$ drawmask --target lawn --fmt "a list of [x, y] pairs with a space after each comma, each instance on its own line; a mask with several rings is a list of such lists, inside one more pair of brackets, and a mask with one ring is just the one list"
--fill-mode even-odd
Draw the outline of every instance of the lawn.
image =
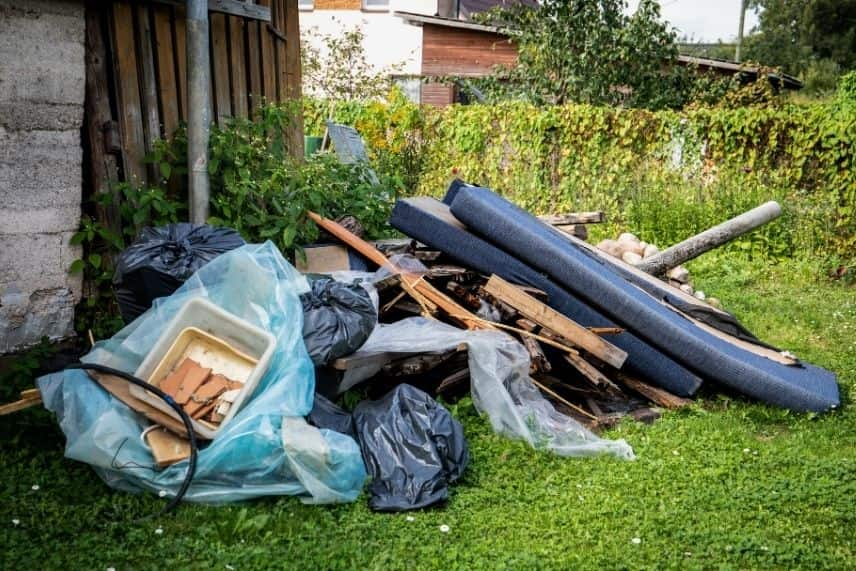
[[711, 255], [691, 265], [697, 286], [719, 299], [761, 337], [840, 374], [843, 408], [822, 416], [789, 413], [709, 390], [688, 410], [667, 413], [652, 426], [626, 421], [606, 435], [627, 439], [639, 457], [631, 463], [612, 459], [561, 459], [496, 436], [465, 400], [452, 409], [465, 426], [472, 453], [472, 464], [445, 507], [406, 514], [374, 514], [367, 508], [365, 496], [349, 506], [305, 506], [293, 498], [275, 498], [226, 507], [181, 506], [175, 515], [135, 525], [130, 520], [156, 510], [163, 500], [111, 491], [85, 466], [63, 459], [63, 437], [45, 410], [28, 411], [0, 421], [0, 569], [81, 568], [345, 569], [722, 568], [856, 568], [856, 416], [851, 405], [856, 387], [856, 287], [830, 279], [813, 264], [792, 261], [759, 267], [744, 260]]

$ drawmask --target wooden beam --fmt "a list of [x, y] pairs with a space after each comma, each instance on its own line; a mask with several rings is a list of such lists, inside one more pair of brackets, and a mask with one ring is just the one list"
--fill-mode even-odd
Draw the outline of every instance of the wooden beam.
[[692, 400], [680, 397], [669, 392], [664, 389], [647, 384], [640, 380], [625, 374], [619, 373], [617, 378], [623, 385], [653, 402], [665, 408], [674, 409], [690, 405]]
[[[420, 277], [401, 271], [401, 285], [414, 299], [422, 304], [426, 301], [436, 306], [468, 329], [496, 329], [491, 324], [474, 315]], [[308, 216], [323, 229], [380, 267], [391, 266], [395, 270], [400, 270], [386, 258], [381, 252], [334, 221], [326, 219], [313, 212], [307, 211]]]
[[[238, 16], [245, 18], [267, 22], [271, 22], [271, 13], [270, 8], [256, 4], [234, 0], [208, 0], [208, 11], [212, 12]], [[185, 6], [184, 0], [150, 0], [154, 3], [167, 4], [177, 6]]]
[[538, 216], [539, 220], [551, 225], [561, 226], [581, 224], [600, 223], [605, 222], [605, 214], [601, 211], [593, 211], [591, 212], [583, 212], [554, 215], [546, 215]]
[[556, 333], [574, 345], [590, 353], [602, 361], [616, 368], [621, 368], [627, 357], [627, 353], [615, 346], [553, 309], [547, 306], [496, 275], [492, 275], [485, 287], [487, 293], [513, 307], [522, 315], [528, 319]]

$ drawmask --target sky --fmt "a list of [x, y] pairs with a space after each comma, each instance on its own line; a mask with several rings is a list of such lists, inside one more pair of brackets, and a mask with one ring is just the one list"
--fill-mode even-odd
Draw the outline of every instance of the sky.
[[[679, 38], [688, 37], [693, 41], [702, 42], [731, 41], [736, 39], [738, 29], [741, 0], [659, 0], [663, 18], [671, 23], [677, 30]], [[757, 16], [751, 11], [746, 12], [745, 33], [749, 32], [757, 23]], [[633, 11], [638, 4], [638, 0], [630, 0], [630, 6]]]

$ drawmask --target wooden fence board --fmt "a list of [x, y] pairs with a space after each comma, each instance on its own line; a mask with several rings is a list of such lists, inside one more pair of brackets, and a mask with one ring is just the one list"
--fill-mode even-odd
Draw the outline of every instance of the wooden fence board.
[[[151, 30], [150, 7], [146, 5], [136, 5], [135, 27], [137, 32], [135, 38], [139, 64], [142, 109], [143, 113], [144, 146], [147, 153], [152, 152], [155, 140], [161, 138], [160, 125], [160, 114], [158, 106], [158, 93], [153, 50], [153, 38]], [[148, 163], [147, 168], [151, 181], [158, 180], [159, 176], [155, 171], [156, 166]]]
[[[273, 42], [274, 36], [271, 32], [267, 23], [260, 23], [260, 28], [261, 62], [264, 62], [261, 66], [262, 75], [263, 91], [266, 103], [277, 101], [276, 86], [276, 72], [274, 64], [274, 47]], [[267, 7], [270, 5], [270, 0], [258, 0], [258, 4]]]
[[210, 36], [212, 47], [212, 69], [213, 95], [218, 124], [223, 125], [226, 118], [232, 116], [228, 45], [229, 39], [227, 34], [226, 15], [222, 14], [210, 14]]
[[248, 118], [248, 105], [247, 72], [245, 50], [245, 22], [243, 18], [235, 17], [230, 17], [228, 22], [230, 41], [230, 68], [232, 92], [232, 103], [234, 116]]
[[163, 130], [163, 136], [168, 137], [172, 136], [179, 123], [179, 93], [177, 85], [177, 74], [173, 43], [172, 10], [167, 6], [154, 6], [154, 38], [157, 67], [157, 84]]
[[117, 2], [112, 5], [111, 30], [112, 47], [114, 55], [116, 94], [119, 105], [119, 123], [123, 149], [122, 160], [125, 180], [144, 185], [147, 181], [144, 159], [145, 148], [135, 45], [132, 6], [127, 2]]
[[187, 71], [186, 29], [185, 8], [175, 8], [173, 22], [175, 46], [176, 51], [175, 58], [177, 71], [179, 92], [179, 115], [181, 120], [186, 122], [188, 119], [188, 106], [187, 99], [188, 95], [187, 82]]
[[[94, 73], [91, 78], [104, 86], [88, 85], [87, 97], [100, 98], [97, 114], [88, 107], [86, 137], [101, 150], [117, 153], [116, 160], [121, 167], [120, 179], [138, 184], [154, 184], [160, 177], [144, 159], [158, 138], [172, 136], [181, 122], [188, 119], [187, 88], [186, 10], [181, 2], [140, 2], [136, 0], [116, 0], [109, 2], [86, 0], [88, 22], [100, 23], [106, 33], [103, 65], [112, 66], [112, 73]], [[299, 29], [297, 0], [259, 0], [232, 4], [253, 13], [269, 12], [269, 22], [218, 12], [209, 12], [212, 106], [212, 120], [222, 121], [228, 116], [249, 117], [261, 101], [280, 102], [300, 97]], [[302, 121], [300, 117], [286, 133], [289, 151], [300, 158], [303, 152]], [[99, 161], [96, 185], [100, 188], [112, 176], [104, 174]], [[169, 182], [171, 190], [181, 188], [180, 175]], [[109, 130], [114, 121], [118, 128], [118, 137], [111, 139]], [[97, 61], [87, 68], [97, 72]]]

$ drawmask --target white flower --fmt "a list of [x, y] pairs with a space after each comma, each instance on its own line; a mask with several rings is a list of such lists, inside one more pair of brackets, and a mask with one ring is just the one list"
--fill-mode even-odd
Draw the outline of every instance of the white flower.
[[672, 451], [673, 455], [677, 456], [679, 455], [679, 451], [678, 450], [674, 450]]
[[449, 525], [443, 524], [439, 526], [439, 530], [443, 533], [449, 533], [450, 529]]
[[116, 571], [115, 567], [109, 567], [105, 570], [108, 571]]
[[411, 516], [413, 515], [409, 515], [405, 517], [406, 521], [411, 522], [415, 521], [415, 517]]
[[16, 518], [11, 520], [13, 525], [16, 526], [17, 526], [20, 524], [20, 520]]
[[633, 544], [637, 544], [635, 545], [641, 544], [641, 538], [637, 537], [633, 537], [631, 541], [632, 541]]
[[40, 488], [41, 487], [37, 484], [35, 484], [30, 488], [34, 491], [38, 491]]
[[743, 451], [745, 453], [749, 453], [752, 451], [748, 448], [744, 448]]
[[154, 533], [158, 535], [164, 534], [163, 533], [163, 529], [160, 527], [159, 527], [155, 529]]
[[158, 492], [158, 496], [162, 498], [166, 496], [167, 495], [167, 491], [163, 490], [161, 490]]

